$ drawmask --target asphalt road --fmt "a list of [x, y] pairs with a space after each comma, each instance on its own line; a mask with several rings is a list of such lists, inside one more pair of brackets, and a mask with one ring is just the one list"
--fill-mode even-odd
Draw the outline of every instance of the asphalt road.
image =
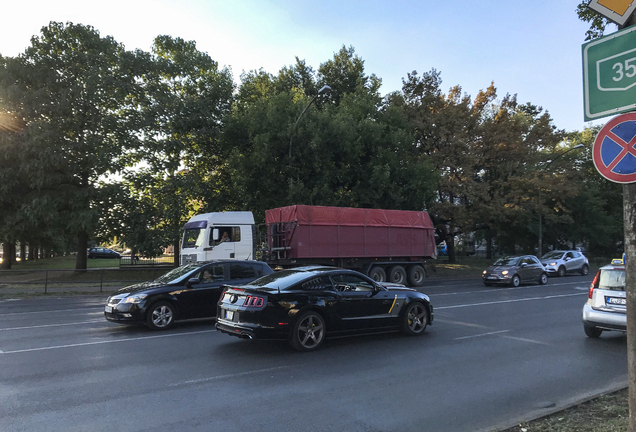
[[0, 431], [245, 431], [493, 431], [563, 408], [588, 397], [627, 385], [626, 338], [619, 333], [604, 333], [600, 339], [588, 339], [583, 332], [580, 315], [591, 277], [570, 276], [550, 279], [547, 286], [530, 285], [513, 288], [484, 287], [478, 280], [431, 281], [421, 290], [429, 294], [435, 308], [435, 322], [421, 338], [390, 334], [328, 340], [316, 353], [297, 353], [284, 342], [239, 340], [215, 331], [211, 321], [182, 324], [167, 332], [152, 332], [143, 327], [124, 327], [104, 321], [103, 315], [104, 297], [74, 297], [0, 301]]

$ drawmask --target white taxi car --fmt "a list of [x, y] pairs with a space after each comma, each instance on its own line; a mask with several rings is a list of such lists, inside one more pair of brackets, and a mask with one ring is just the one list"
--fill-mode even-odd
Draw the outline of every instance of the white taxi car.
[[590, 287], [587, 300], [582, 311], [582, 318], [584, 330], [587, 336], [591, 338], [598, 338], [605, 331], [617, 331], [626, 332], [626, 300], [624, 259], [612, 260], [612, 264], [601, 267], [595, 276]]

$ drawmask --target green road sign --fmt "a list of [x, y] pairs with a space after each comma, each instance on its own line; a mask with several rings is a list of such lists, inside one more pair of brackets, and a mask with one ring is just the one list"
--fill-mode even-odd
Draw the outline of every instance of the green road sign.
[[582, 46], [583, 58], [584, 102], [584, 115], [586, 122], [624, 112], [636, 110], [636, 26], [632, 26], [625, 29], [587, 43]]

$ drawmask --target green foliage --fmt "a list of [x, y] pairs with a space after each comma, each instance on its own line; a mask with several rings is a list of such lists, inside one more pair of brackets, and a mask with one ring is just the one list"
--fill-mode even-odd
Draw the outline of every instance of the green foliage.
[[590, 23], [590, 27], [586, 32], [586, 36], [585, 40], [592, 40], [603, 36], [608, 25], [613, 23], [609, 20], [588, 7], [589, 0], [583, 0], [576, 8], [577, 15], [581, 21]]
[[[26, 127], [20, 138], [20, 171], [28, 180], [29, 194], [21, 196], [21, 205], [28, 208], [27, 216], [34, 221], [43, 221], [46, 226], [59, 226], [66, 232], [76, 232], [79, 251], [85, 250], [88, 233], [95, 229], [101, 210], [95, 204], [100, 193], [97, 181], [101, 177], [125, 167], [124, 150], [137, 148], [137, 141], [131, 131], [131, 118], [134, 112], [134, 96], [137, 84], [134, 73], [134, 57], [110, 37], [101, 37], [97, 31], [88, 26], [52, 22], [42, 29], [41, 35], [32, 38], [31, 45], [23, 54], [7, 63], [0, 78], [0, 105], [5, 112], [12, 112], [25, 123]], [[85, 254], [79, 253], [77, 268], [86, 268]], [[37, 225], [29, 227], [34, 233]]]
[[[541, 108], [508, 95], [498, 101], [494, 84], [471, 99], [458, 85], [443, 93], [439, 71], [408, 74], [401, 91], [381, 97], [379, 78], [364, 71], [364, 61], [345, 45], [315, 71], [300, 59], [273, 75], [260, 70], [244, 73], [236, 89], [230, 71], [222, 68], [193, 42], [167, 36], [157, 36], [151, 52], [129, 52], [110, 37], [102, 37], [90, 26], [50, 23], [23, 54], [15, 58], [0, 57], [0, 217], [0, 240], [68, 248], [69, 237], [77, 238], [77, 268], [86, 268], [85, 248], [89, 239], [105, 242], [116, 236], [137, 253], [154, 257], [172, 243], [177, 258], [182, 225], [195, 213], [229, 210], [251, 210], [261, 222], [266, 209], [295, 204], [325, 205], [414, 210], [427, 209], [433, 217], [439, 239], [448, 243], [452, 263], [454, 237], [474, 234], [509, 251], [535, 248], [540, 217], [546, 244], [585, 243], [594, 251], [611, 254], [619, 244], [622, 225], [619, 203], [620, 188], [597, 175], [588, 156], [594, 131], [564, 135]], [[566, 152], [580, 142], [586, 146], [586, 152]], [[324, 84], [332, 91], [318, 95]]]

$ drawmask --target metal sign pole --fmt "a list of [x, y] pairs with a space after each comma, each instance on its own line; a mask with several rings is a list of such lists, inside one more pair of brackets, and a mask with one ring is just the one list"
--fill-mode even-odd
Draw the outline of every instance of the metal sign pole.
[[625, 255], [626, 277], [627, 341], [628, 374], [629, 394], [629, 431], [636, 432], [636, 183], [631, 183], [623, 185], [623, 202], [624, 232], [625, 240], [624, 249]]

